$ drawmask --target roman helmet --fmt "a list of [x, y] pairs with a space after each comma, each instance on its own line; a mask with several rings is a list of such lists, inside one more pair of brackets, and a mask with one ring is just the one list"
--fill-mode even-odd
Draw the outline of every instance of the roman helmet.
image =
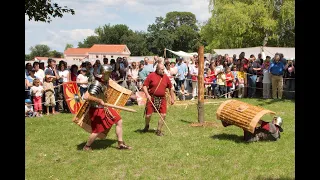
[[111, 65], [107, 64], [103, 64], [105, 65], [102, 65], [102, 72], [101, 70], [102, 75], [101, 79], [105, 82], [108, 83], [110, 75], [112, 71], [113, 70]]
[[275, 123], [275, 125], [277, 125], [281, 133], [282, 131], [283, 133], [283, 130], [281, 126], [282, 126], [283, 122], [281, 117], [274, 117]]

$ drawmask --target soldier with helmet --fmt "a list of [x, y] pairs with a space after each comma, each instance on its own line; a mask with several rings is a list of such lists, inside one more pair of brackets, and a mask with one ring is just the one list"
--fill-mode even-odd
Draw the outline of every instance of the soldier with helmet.
[[116, 124], [116, 133], [118, 141], [118, 149], [131, 149], [131, 147], [125, 144], [122, 136], [123, 132], [122, 127], [122, 120], [120, 115], [114, 109], [109, 107], [105, 108], [104, 104], [105, 104], [107, 98], [104, 92], [106, 92], [108, 87], [109, 78], [112, 71], [112, 66], [107, 64], [102, 65], [100, 78], [97, 78], [92, 81], [88, 87], [88, 89], [82, 96], [84, 100], [89, 101], [89, 111], [88, 111], [91, 122], [91, 127], [92, 131], [87, 142], [83, 148], [83, 150], [92, 150], [91, 145], [99, 135], [103, 134], [107, 134], [111, 128], [113, 124]]
[[252, 142], [268, 140], [273, 141], [280, 139], [280, 132], [283, 132], [282, 125], [282, 118], [280, 117], [275, 116], [271, 122], [266, 122], [260, 119], [258, 123], [261, 125], [255, 129], [254, 133], [251, 133], [245, 130], [244, 131], [244, 140], [247, 142]]

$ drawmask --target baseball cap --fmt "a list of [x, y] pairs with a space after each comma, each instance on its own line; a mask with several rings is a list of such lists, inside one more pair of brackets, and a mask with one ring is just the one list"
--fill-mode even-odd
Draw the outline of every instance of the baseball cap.
[[142, 60], [141, 59], [140, 64], [144, 64], [144, 60]]
[[25, 99], [25, 103], [32, 103], [30, 99]]
[[180, 56], [178, 59], [179, 60], [183, 60], [183, 57]]

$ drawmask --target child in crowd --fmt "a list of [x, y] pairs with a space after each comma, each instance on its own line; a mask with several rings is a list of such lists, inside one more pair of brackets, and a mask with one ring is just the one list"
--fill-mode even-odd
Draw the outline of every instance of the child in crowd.
[[226, 93], [225, 98], [231, 98], [231, 89], [233, 85], [234, 77], [231, 71], [230, 67], [226, 67], [226, 91], [227, 95]]
[[86, 68], [82, 68], [81, 67], [80, 72], [77, 77], [76, 81], [80, 88], [80, 92], [81, 96], [87, 91], [88, 83], [88, 76], [86, 76], [87, 70]]
[[189, 95], [189, 94], [185, 89], [184, 84], [181, 84], [181, 87], [179, 91], [179, 99], [185, 101], [185, 97]]
[[238, 82], [239, 82], [238, 87], [239, 87], [238, 94], [238, 98], [242, 98], [244, 95], [244, 90], [245, 76], [244, 67], [242, 66], [240, 66], [240, 71], [237, 72]]
[[34, 79], [33, 81], [33, 85], [30, 90], [30, 92], [33, 97], [34, 111], [36, 112], [36, 116], [38, 117], [42, 117], [42, 97], [44, 90], [43, 92], [43, 88], [40, 84], [40, 80], [38, 79]]
[[29, 99], [25, 99], [25, 117], [34, 117], [36, 115], [33, 110], [32, 101]]
[[49, 108], [51, 105], [52, 113], [53, 114], [55, 114], [55, 104], [56, 106], [55, 97], [54, 91], [55, 85], [54, 87], [52, 80], [54, 79], [51, 77], [46, 77], [45, 81], [43, 85], [44, 86], [45, 98], [45, 104], [44, 104], [46, 107], [46, 111], [47, 113], [45, 114], [49, 115]]

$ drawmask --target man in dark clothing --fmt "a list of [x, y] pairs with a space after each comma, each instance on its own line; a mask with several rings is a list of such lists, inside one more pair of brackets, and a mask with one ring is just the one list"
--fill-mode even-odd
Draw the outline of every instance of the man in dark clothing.
[[256, 88], [256, 84], [258, 71], [262, 71], [261, 70], [260, 60], [255, 58], [255, 56], [254, 55], [250, 55], [248, 70], [248, 86], [249, 84], [248, 91], [248, 96], [249, 98], [253, 98], [255, 96]]

